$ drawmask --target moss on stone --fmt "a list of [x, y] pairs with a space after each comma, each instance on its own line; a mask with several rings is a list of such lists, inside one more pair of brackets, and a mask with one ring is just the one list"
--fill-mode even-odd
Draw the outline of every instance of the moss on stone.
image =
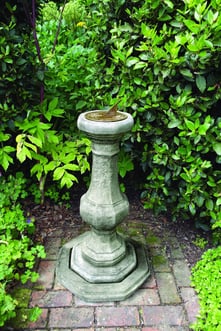
[[35, 321], [39, 316], [41, 312], [41, 309], [37, 307], [33, 308], [29, 308], [29, 304], [32, 290], [27, 288], [15, 288], [12, 293], [13, 298], [17, 301], [16, 314], [16, 316], [7, 323], [7, 326], [14, 328], [16, 330], [22, 330], [27, 327], [29, 322], [31, 321]]

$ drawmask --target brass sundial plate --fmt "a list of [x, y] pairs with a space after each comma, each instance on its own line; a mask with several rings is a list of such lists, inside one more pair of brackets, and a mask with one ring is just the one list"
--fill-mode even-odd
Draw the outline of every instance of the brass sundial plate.
[[95, 112], [90, 112], [85, 114], [85, 118], [89, 120], [94, 121], [113, 122], [125, 120], [128, 116], [125, 114], [121, 112], [118, 112], [118, 111], [114, 114], [110, 114], [106, 111], [93, 111]]

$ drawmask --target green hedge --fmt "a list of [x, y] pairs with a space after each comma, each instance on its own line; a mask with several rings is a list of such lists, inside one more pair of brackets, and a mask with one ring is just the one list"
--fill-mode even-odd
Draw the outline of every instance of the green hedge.
[[14, 163], [15, 157], [14, 151], [16, 146], [15, 139], [16, 134], [15, 121], [24, 116], [35, 105], [39, 103], [40, 95], [40, 90], [39, 81], [37, 77], [38, 67], [35, 52], [33, 52], [33, 45], [34, 43], [28, 19], [25, 13], [25, 7], [23, 7], [23, 2], [18, 2], [16, 7], [15, 1], [1, 1], [0, 24], [0, 58], [1, 62], [0, 69], [0, 115], [1, 119], [0, 128], [0, 156], [1, 172], [7, 170], [10, 164]]
[[197, 320], [191, 328], [196, 331], [200, 331], [207, 330], [205, 331], [221, 330], [221, 298], [220, 294], [221, 282], [220, 272], [221, 268], [221, 246], [213, 249], [210, 249], [204, 253], [201, 260], [197, 262], [197, 263], [192, 270], [192, 283], [196, 290], [200, 301], [200, 312]]
[[100, 77], [103, 87], [100, 92], [106, 101], [121, 99], [120, 107], [131, 113], [136, 118], [131, 141], [126, 147], [130, 149], [136, 165], [139, 164], [139, 169], [143, 169], [146, 178], [143, 187], [143, 196], [146, 208], [150, 208], [157, 212], [171, 212], [173, 220], [180, 216], [184, 219], [196, 219], [197, 225], [205, 228], [221, 218], [220, 206], [221, 202], [221, 173], [220, 169], [221, 157], [221, 138], [220, 134], [221, 120], [219, 113], [221, 90], [220, 86], [221, 68], [220, 62], [221, 12], [221, 0], [215, 0], [210, 2], [195, 0], [171, 1], [148, 0], [144, 1], [107, 1], [101, 4], [98, 0], [91, 3], [91, 11], [96, 27], [93, 31], [97, 33], [97, 50], [106, 54], [106, 63], [105, 70]]
[[[1, 192], [0, 193], [0, 257], [1, 255], [0, 264], [0, 327], [5, 325], [6, 322], [12, 318], [24, 314], [21, 310], [18, 309], [20, 304], [19, 300], [17, 300], [16, 295], [20, 288], [29, 281], [34, 282], [37, 280], [39, 275], [34, 270], [35, 265], [38, 258], [44, 258], [45, 254], [43, 246], [34, 244], [32, 239], [35, 228], [34, 219], [25, 216], [23, 212], [19, 201], [26, 197], [27, 197], [27, 183], [22, 173], [16, 173], [15, 177], [11, 175], [6, 178], [0, 177]], [[37, 319], [41, 311], [39, 308], [34, 308], [26, 312], [26, 322]]]
[[[36, 158], [34, 152], [48, 159], [42, 159], [43, 177], [48, 170], [54, 173], [54, 157], [49, 150], [42, 150], [44, 139], [23, 126], [22, 122], [25, 117], [26, 123], [36, 117], [50, 122], [51, 135], [56, 136], [57, 145], [62, 141], [81, 138], [76, 128], [76, 120], [80, 112], [107, 107], [120, 99], [119, 108], [129, 112], [134, 116], [135, 122], [132, 134], [127, 136], [122, 148], [130, 157], [126, 159], [123, 151], [120, 160], [120, 170], [123, 175], [132, 169], [142, 174], [139, 184], [143, 191], [143, 198], [146, 208], [150, 208], [157, 212], [170, 212], [172, 218], [194, 219], [198, 226], [219, 228], [221, 197], [220, 189], [221, 185], [221, 143], [220, 130], [221, 124], [219, 112], [221, 90], [220, 85], [221, 70], [220, 61], [221, 13], [220, 15], [221, 0], [214, 0], [209, 2], [196, 0], [173, 1], [169, 0], [123, 1], [73, 0], [68, 2], [62, 14], [55, 2], [50, 2], [51, 10], [42, 1], [38, 11], [36, 29], [39, 42], [43, 66], [37, 67], [34, 77], [44, 83], [45, 93], [45, 103], [35, 111], [33, 107], [26, 107], [27, 101], [23, 98], [21, 103], [26, 110], [20, 122], [18, 118], [19, 135], [18, 144], [29, 134], [32, 140], [28, 151], [21, 160]], [[10, 159], [12, 145], [9, 133], [3, 130], [1, 140], [5, 149], [1, 152], [4, 156], [4, 167], [14, 160]], [[55, 96], [58, 100], [57, 109], [62, 109], [59, 113], [47, 114], [47, 104], [53, 103]], [[35, 44], [32, 42], [31, 52], [36, 54]], [[19, 60], [17, 64], [25, 67], [27, 63]], [[11, 113], [6, 103], [4, 114]], [[89, 165], [84, 164], [82, 174]], [[57, 120], [58, 116], [62, 116], [62, 121]], [[59, 172], [59, 179], [63, 178]]]
[[[69, 187], [78, 181], [75, 172], [84, 173], [89, 167], [85, 154], [90, 153], [90, 147], [84, 147], [89, 144], [85, 138], [81, 139], [76, 131], [76, 115], [72, 116], [72, 93], [78, 89], [78, 101], [83, 93], [87, 91], [89, 71], [87, 58], [94, 58], [93, 48], [81, 46], [81, 41], [75, 42], [75, 47], [68, 49], [74, 35], [77, 39], [78, 33], [71, 24], [67, 25], [65, 21], [60, 22], [60, 15], [56, 5], [52, 2], [57, 17], [47, 19], [47, 15], [52, 15], [54, 11], [42, 2], [34, 1], [30, 3], [23, 1], [14, 6], [12, 1], [3, 3], [3, 13], [8, 15], [8, 19], [4, 21], [4, 15], [0, 16], [2, 35], [0, 42], [2, 64], [0, 72], [1, 81], [0, 86], [0, 109], [2, 117], [2, 122], [0, 126], [0, 160], [2, 173], [10, 171], [18, 166], [17, 160], [24, 164], [23, 169], [27, 176], [35, 176], [38, 182], [41, 193], [41, 199], [43, 203], [46, 178], [49, 177]], [[67, 20], [74, 15], [72, 1], [65, 6], [64, 16]], [[81, 60], [81, 71], [77, 68]], [[79, 32], [85, 27], [79, 26]], [[82, 50], [86, 51], [82, 58]], [[77, 83], [82, 81], [82, 87]], [[91, 71], [95, 70], [92, 64]], [[60, 32], [58, 28], [61, 22]], [[90, 92], [85, 95], [92, 95]], [[21, 18], [25, 18], [24, 23]]]

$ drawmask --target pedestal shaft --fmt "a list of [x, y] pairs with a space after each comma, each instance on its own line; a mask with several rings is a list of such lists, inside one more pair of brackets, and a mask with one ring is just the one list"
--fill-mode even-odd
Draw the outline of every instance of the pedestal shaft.
[[96, 140], [92, 145], [93, 160], [91, 181], [90, 186], [86, 194], [82, 196], [80, 204], [80, 213], [85, 222], [86, 222], [98, 230], [112, 230], [128, 215], [129, 209], [129, 205], [126, 196], [121, 193], [118, 180], [118, 167], [117, 160], [118, 162], [119, 142], [113, 141], [114, 142], [98, 141]]
[[118, 178], [118, 169], [117, 165], [119, 149], [119, 142], [105, 142], [103, 141], [99, 142], [97, 141], [92, 143], [92, 147], [93, 161], [92, 168], [91, 183], [89, 189], [87, 193], [87, 197], [97, 204], [112, 204], [122, 200], [122, 195], [119, 189]]
[[116, 231], [116, 227], [128, 215], [129, 209], [129, 204], [125, 195], [121, 193], [118, 180], [118, 164], [119, 142], [122, 135], [130, 130], [133, 124], [133, 117], [129, 114], [124, 114], [122, 121], [114, 122], [94, 122], [88, 119], [88, 113], [84, 113], [79, 116], [78, 121], [78, 126], [92, 141], [92, 152], [93, 156], [91, 182], [88, 190], [82, 197], [80, 203], [80, 214], [84, 221], [91, 225], [91, 231], [87, 232], [64, 245], [61, 250], [57, 270], [58, 278], [62, 284], [78, 296], [87, 301], [104, 301], [121, 300], [125, 299], [135, 291], [145, 280], [150, 274], [144, 248], [129, 241], [120, 236]]
[[92, 155], [93, 157], [91, 182], [88, 191], [82, 197], [80, 203], [80, 214], [84, 221], [91, 225], [92, 229], [90, 234], [84, 242], [74, 248], [71, 260], [71, 268], [77, 272], [89, 281], [94, 282], [114, 282], [119, 281], [132, 271], [136, 265], [136, 256], [133, 246], [126, 245], [122, 237], [117, 234], [115, 230], [116, 226], [128, 215], [129, 209], [129, 204], [126, 196], [121, 193], [118, 180], [118, 164], [119, 142], [115, 137], [106, 140], [102, 138], [91, 136], [92, 142]]

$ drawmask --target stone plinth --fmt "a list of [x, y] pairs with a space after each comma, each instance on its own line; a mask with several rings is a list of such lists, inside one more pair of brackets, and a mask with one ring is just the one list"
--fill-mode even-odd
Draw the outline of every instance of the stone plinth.
[[117, 164], [119, 149], [119, 142], [123, 134], [131, 130], [133, 123], [133, 119], [130, 114], [118, 112], [116, 121], [106, 121], [104, 115], [104, 120], [90, 120], [95, 115], [100, 115], [99, 111], [95, 111], [81, 114], [78, 119], [78, 127], [92, 140], [92, 149], [93, 161], [90, 187], [86, 193], [82, 196], [80, 204], [80, 212], [82, 219], [91, 226], [91, 230], [67, 243], [61, 250], [57, 271], [59, 281], [72, 292], [84, 300], [96, 302], [103, 301], [118, 301], [123, 300], [130, 296], [146, 279], [149, 275], [149, 269], [144, 249], [143, 247], [126, 240], [116, 232], [116, 226], [122, 222], [129, 213], [129, 204], [126, 196], [120, 190], [118, 179], [118, 171]]

